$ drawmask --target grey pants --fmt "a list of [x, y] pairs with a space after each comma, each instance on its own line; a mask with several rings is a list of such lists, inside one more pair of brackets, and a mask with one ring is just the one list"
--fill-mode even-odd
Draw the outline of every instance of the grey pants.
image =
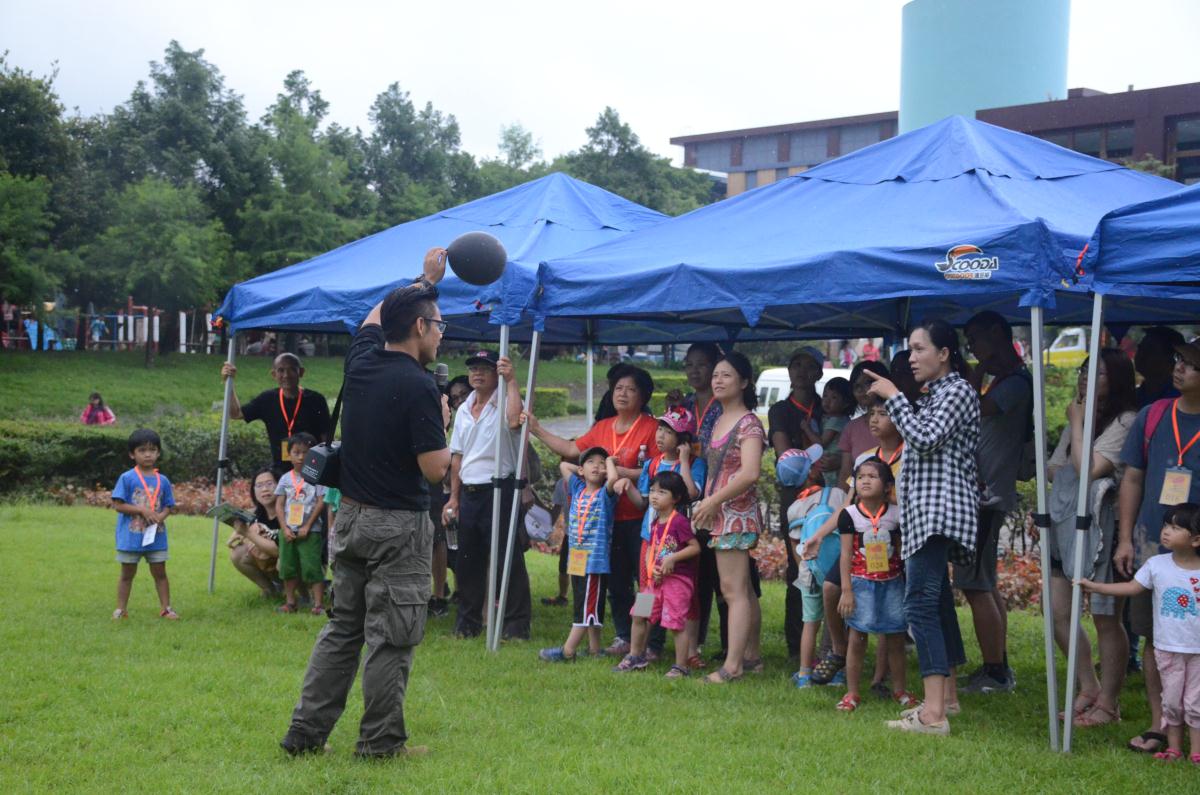
[[344, 501], [336, 519], [334, 581], [335, 606], [314, 647], [304, 679], [300, 698], [292, 717], [292, 730], [324, 743], [342, 713], [358, 668], [361, 649], [365, 641], [368, 651], [363, 673], [364, 708], [356, 751], [365, 754], [385, 754], [402, 748], [407, 738], [403, 712], [404, 698], [415, 646], [422, 640], [431, 590], [431, 562], [433, 526], [427, 512], [378, 509]]

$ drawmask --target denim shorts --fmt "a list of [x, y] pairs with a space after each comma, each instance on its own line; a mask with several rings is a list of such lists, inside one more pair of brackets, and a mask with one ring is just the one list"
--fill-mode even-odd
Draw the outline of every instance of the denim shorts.
[[853, 615], [845, 621], [848, 626], [862, 633], [873, 634], [893, 634], [906, 632], [907, 628], [904, 613], [904, 599], [905, 587], [903, 578], [897, 576], [887, 580], [879, 581], [853, 575], [851, 579], [855, 603], [855, 609]]
[[154, 564], [165, 563], [168, 559], [168, 550], [162, 550], [128, 551], [116, 550], [116, 559], [118, 563], [136, 565], [144, 558], [146, 562]]

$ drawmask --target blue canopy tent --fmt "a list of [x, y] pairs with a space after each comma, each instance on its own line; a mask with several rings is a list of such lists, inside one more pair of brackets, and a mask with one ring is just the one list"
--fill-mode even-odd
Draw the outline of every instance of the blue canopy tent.
[[[1101, 215], [1117, 206], [1177, 191], [1178, 184], [1064, 149], [1045, 141], [969, 119], [954, 116], [766, 186], [578, 254], [543, 262], [538, 274], [540, 293], [533, 310], [542, 324], [574, 317], [633, 318], [649, 323], [713, 324], [740, 340], [902, 334], [912, 318], [939, 317], [960, 325], [977, 311], [991, 308], [1017, 323], [1031, 323], [1035, 351], [1042, 350], [1043, 312], [1061, 302], [1074, 311], [1086, 303], [1086, 290], [1075, 285], [1076, 261]], [[1042, 358], [1033, 357], [1039, 525], [1046, 527], [1046, 446]], [[1052, 618], [1047, 607], [1045, 634], [1047, 713], [1051, 747], [1058, 748]], [[1050, 571], [1047, 546], [1043, 545], [1043, 571]], [[1048, 580], [1043, 583], [1043, 604], [1050, 605]]]
[[[374, 305], [392, 289], [415, 275], [428, 248], [446, 245], [468, 231], [485, 231], [499, 239], [510, 257], [502, 279], [485, 287], [470, 286], [449, 271], [439, 286], [439, 305], [448, 326], [445, 337], [475, 341], [499, 338], [501, 355], [506, 355], [510, 325], [532, 340], [530, 388], [536, 367], [538, 335], [521, 315], [534, 293], [538, 263], [543, 259], [572, 253], [662, 221], [666, 216], [560, 172], [375, 234], [302, 262], [233, 286], [216, 313], [231, 329], [227, 362], [233, 362], [235, 333], [254, 328], [351, 333]], [[220, 463], [226, 459], [227, 411], [231, 386], [227, 381], [219, 447]], [[214, 589], [219, 524], [215, 519], [208, 589]], [[218, 466], [216, 499], [221, 500], [224, 469]], [[497, 545], [499, 513], [493, 517], [493, 552]], [[490, 629], [495, 599], [487, 599]], [[488, 589], [494, 595], [495, 589], [490, 567]], [[592, 366], [589, 356], [587, 376], [591, 386]], [[505, 391], [499, 389], [501, 417]], [[499, 631], [491, 645], [499, 646]]]
[[[1105, 319], [1121, 323], [1142, 322], [1195, 322], [1200, 308], [1200, 185], [1165, 196], [1112, 210], [1101, 219], [1089, 243], [1085, 263], [1086, 279], [1094, 291], [1091, 309], [1090, 351], [1081, 461], [1091, 461], [1095, 419], [1097, 373], [1102, 325]], [[1083, 570], [1084, 537], [1090, 526], [1086, 498], [1090, 485], [1088, 472], [1080, 471], [1076, 537], [1072, 572]], [[1082, 590], [1077, 585], [1072, 588], [1072, 600], [1068, 670], [1073, 672], [1076, 659], [1075, 645], [1081, 613]], [[1066, 714], [1071, 715], [1074, 680], [1068, 683]], [[1070, 735], [1066, 728], [1067, 748]]]

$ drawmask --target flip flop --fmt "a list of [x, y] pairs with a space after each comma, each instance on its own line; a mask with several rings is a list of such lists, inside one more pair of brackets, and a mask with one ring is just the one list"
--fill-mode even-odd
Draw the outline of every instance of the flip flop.
[[1134, 744], [1132, 740], [1127, 743], [1128, 749], [1137, 753], [1148, 753], [1152, 754], [1165, 747], [1167, 740], [1166, 735], [1160, 732], [1150, 731], [1146, 731], [1136, 737], [1144, 742], [1151, 741], [1158, 743], [1158, 747], [1153, 749], [1143, 747]]
[[[1074, 726], [1082, 728], [1088, 728], [1121, 722], [1119, 708], [1111, 711], [1095, 703], [1087, 713], [1074, 717]], [[1101, 718], [1094, 717], [1098, 714], [1102, 716]]]

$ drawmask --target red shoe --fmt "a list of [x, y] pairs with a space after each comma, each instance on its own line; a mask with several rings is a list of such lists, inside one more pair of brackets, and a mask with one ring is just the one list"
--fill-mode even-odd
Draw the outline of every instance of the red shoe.
[[159, 615], [160, 618], [165, 618], [169, 620], [179, 620], [180, 618], [178, 614], [174, 611], [172, 607], [168, 606], [161, 611]]
[[851, 712], [855, 711], [861, 703], [861, 697], [847, 693], [842, 698], [836, 705], [836, 709], [840, 711]]

